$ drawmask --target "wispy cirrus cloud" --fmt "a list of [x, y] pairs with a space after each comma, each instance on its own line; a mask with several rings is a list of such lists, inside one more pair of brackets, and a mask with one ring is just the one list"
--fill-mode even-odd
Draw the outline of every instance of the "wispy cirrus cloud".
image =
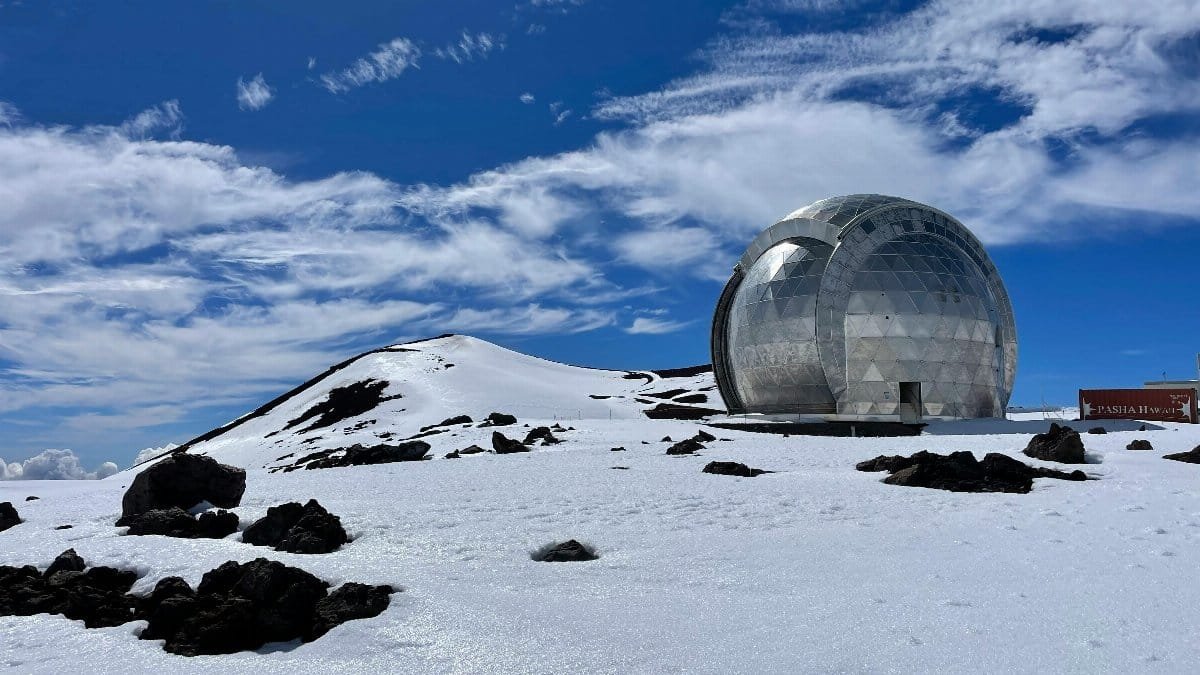
[[453, 61], [459, 64], [479, 58], [485, 58], [495, 49], [504, 49], [505, 45], [502, 36], [495, 36], [489, 33], [481, 32], [472, 34], [464, 30], [457, 41], [435, 49], [433, 53], [439, 58]]
[[371, 83], [382, 82], [400, 77], [407, 69], [418, 67], [421, 51], [413, 41], [402, 36], [380, 45], [368, 55], [358, 59], [349, 66], [341, 70], [327, 73], [320, 78], [322, 85], [332, 93], [342, 93]]
[[630, 326], [624, 329], [626, 333], [631, 334], [661, 335], [679, 331], [685, 328], [693, 322], [685, 321], [676, 321], [655, 317], [640, 316], [635, 318]]
[[267, 105], [274, 97], [274, 91], [266, 82], [262, 73], [259, 74], [247, 81], [240, 77], [237, 82], [237, 100], [240, 109], [254, 111], [259, 110]]

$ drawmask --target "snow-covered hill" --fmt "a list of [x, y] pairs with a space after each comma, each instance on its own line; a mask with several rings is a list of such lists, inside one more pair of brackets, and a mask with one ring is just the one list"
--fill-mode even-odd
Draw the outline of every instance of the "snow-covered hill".
[[205, 454], [237, 466], [283, 466], [298, 455], [359, 444], [370, 445], [410, 438], [419, 435], [440, 452], [479, 442], [487, 448], [491, 429], [456, 428], [443, 438], [431, 427], [450, 417], [465, 415], [480, 423], [491, 412], [511, 414], [522, 420], [556, 421], [645, 419], [649, 416], [703, 416], [724, 408], [710, 370], [697, 368], [678, 371], [612, 371], [571, 366], [521, 354], [470, 336], [449, 335], [370, 351], [338, 365], [249, 414], [188, 444], [187, 451]]
[[[1043, 467], [1019, 453], [1033, 434], [1049, 425], [1038, 413], [1019, 420], [935, 424], [922, 436], [887, 438], [787, 437], [704, 427], [703, 421], [647, 418], [648, 393], [712, 387], [707, 375], [673, 379], [576, 368], [525, 357], [471, 338], [453, 337], [400, 346], [361, 357], [190, 448], [247, 467], [247, 490], [236, 512], [243, 528], [276, 504], [313, 498], [340, 517], [353, 540], [332, 554], [298, 555], [247, 545], [237, 533], [216, 541], [124, 536], [114, 524], [131, 471], [95, 482], [0, 482], [0, 501], [14, 502], [26, 521], [0, 533], [0, 565], [45, 565], [70, 546], [89, 562], [138, 571], [134, 593], [146, 593], [162, 578], [177, 574], [192, 584], [224, 561], [267, 557], [308, 571], [333, 584], [351, 581], [402, 588], [380, 616], [341, 624], [313, 643], [272, 645], [256, 653], [188, 658], [165, 653], [156, 642], [137, 639], [144, 622], [94, 630], [60, 616], [0, 617], [0, 668], [19, 673], [238, 672], [399, 672], [404, 673], [1193, 672], [1200, 656], [1194, 633], [1200, 599], [1194, 572], [1200, 565], [1200, 467], [1161, 458], [1200, 444], [1200, 427], [1104, 423], [1110, 433], [1082, 436], [1093, 462], [1083, 467], [1093, 481], [1036, 480], [1030, 494], [956, 493], [883, 484], [880, 474], [855, 471], [855, 463], [879, 455], [959, 451], [1000, 452]], [[501, 429], [512, 436], [563, 417], [562, 443], [511, 455], [480, 454], [449, 460], [442, 453], [484, 440], [493, 429], [459, 425], [425, 438], [435, 449], [431, 461], [272, 473], [275, 457], [301, 449], [365, 442], [390, 432], [400, 439], [456, 414], [480, 417], [494, 411], [514, 413], [518, 423]], [[331, 391], [369, 380], [387, 383], [369, 411], [316, 428]], [[589, 563], [540, 563], [529, 559], [535, 548], [572, 537], [592, 544], [601, 557]], [[694, 456], [667, 456], [663, 437], [686, 438], [703, 428], [719, 437]], [[776, 472], [747, 479], [700, 472], [712, 460], [732, 460]], [[1125, 450], [1132, 439], [1150, 440], [1153, 451]]]

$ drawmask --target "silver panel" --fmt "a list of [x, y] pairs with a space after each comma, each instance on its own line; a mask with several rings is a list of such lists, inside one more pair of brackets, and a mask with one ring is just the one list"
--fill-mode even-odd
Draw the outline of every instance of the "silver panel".
[[731, 412], [820, 413], [871, 417], [896, 415], [900, 382], [921, 382], [923, 415], [953, 417], [1003, 416], [1015, 377], [1017, 345], [1012, 309], [998, 272], [977, 240], [958, 221], [940, 211], [911, 201], [878, 195], [854, 195], [823, 200], [798, 211], [758, 235], [737, 265], [740, 272], [729, 282], [713, 326], [714, 362], [725, 374], [717, 380]]

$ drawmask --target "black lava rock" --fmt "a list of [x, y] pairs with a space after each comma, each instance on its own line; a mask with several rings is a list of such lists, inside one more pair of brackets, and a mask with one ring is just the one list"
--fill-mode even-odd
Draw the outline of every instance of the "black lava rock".
[[543, 445], [551, 445], [563, 442], [554, 436], [551, 432], [550, 428], [543, 426], [535, 428], [528, 432], [522, 444], [530, 445], [537, 441], [541, 441]]
[[59, 555], [44, 574], [31, 565], [20, 567], [0, 566], [0, 615], [26, 616], [43, 613], [60, 614], [74, 620], [82, 620], [88, 628], [115, 626], [133, 620], [133, 598], [126, 594], [138, 576], [133, 572], [104, 567], [85, 568], [84, 563], [71, 549]]
[[468, 455], [473, 454], [486, 453], [487, 450], [477, 445], [472, 445], [458, 451], [459, 455]]
[[534, 560], [544, 562], [557, 562], [588, 561], [598, 559], [598, 556], [593, 549], [573, 539], [565, 542], [549, 545], [541, 549], [532, 556]]
[[431, 447], [428, 443], [416, 439], [395, 444], [380, 444], [372, 446], [364, 446], [359, 444], [343, 449], [344, 453], [336, 457], [329, 456], [330, 451], [324, 451], [323, 455], [305, 464], [305, 469], [320, 469], [379, 464], [421, 460], [425, 458]]
[[673, 440], [670, 436], [666, 436], [661, 439], [661, 442], [673, 442]]
[[1140, 439], [1135, 439], [1129, 443], [1126, 447], [1127, 450], [1152, 450], [1153, 448], [1151, 444], [1148, 440]]
[[156, 509], [167, 509], [174, 507], [189, 509], [201, 502], [206, 501], [220, 508], [232, 508], [238, 506], [245, 489], [246, 474], [244, 469], [221, 464], [207, 456], [184, 453], [175, 453], [155, 463], [137, 475], [123, 497], [122, 518]]
[[266, 515], [248, 527], [242, 534], [242, 541], [255, 545], [268, 546], [282, 551], [310, 554], [327, 553], [336, 550], [349, 540], [338, 516], [331, 514], [314, 499], [310, 499], [305, 505], [292, 502], [269, 508]]
[[1200, 464], [1200, 446], [1197, 446], [1190, 451], [1165, 455], [1163, 458], [1166, 459], [1188, 463]]
[[64, 571], [83, 572], [86, 567], [85, 561], [71, 548], [58, 555], [55, 559], [42, 575], [47, 579], [57, 572]]
[[322, 636], [332, 628], [347, 621], [375, 617], [388, 607], [394, 588], [388, 585], [373, 586], [352, 582], [344, 584], [316, 603], [313, 625], [304, 639], [312, 640]]
[[239, 523], [237, 515], [231, 512], [223, 510], [202, 513], [198, 518], [177, 507], [167, 509], [156, 509], [122, 518], [115, 524], [129, 527], [128, 535], [158, 535], [182, 538], [204, 538], [217, 539], [222, 538], [236, 531]]
[[39, 500], [39, 497], [31, 495], [25, 498], [26, 502]]
[[1035, 435], [1031, 440], [1023, 452], [1027, 456], [1042, 460], [1073, 464], [1085, 464], [1085, 451], [1079, 433], [1069, 428], [1052, 423], [1049, 430], [1045, 433]]
[[419, 432], [423, 432], [440, 427], [450, 426], [464, 424], [469, 424], [473, 422], [473, 419], [467, 415], [458, 415], [444, 420], [437, 424], [420, 427]]
[[959, 492], [993, 492], [1028, 493], [1032, 488], [1033, 478], [1042, 477], [1079, 481], [1088, 479], [1082, 471], [1065, 472], [1030, 466], [1001, 453], [989, 453], [979, 462], [971, 452], [961, 451], [947, 456], [921, 451], [909, 457], [883, 456], [856, 465], [859, 471], [887, 470], [892, 474], [882, 482], [894, 485], [933, 488]]
[[393, 589], [387, 586], [364, 586], [360, 584], [346, 584], [329, 595], [327, 583], [302, 570], [261, 558], [244, 564], [228, 562], [205, 574], [195, 592], [177, 578], [161, 580], [152, 594], [139, 603], [138, 614], [149, 622], [140, 638], [165, 640], [164, 650], [181, 655], [220, 654], [256, 649], [268, 642], [317, 639], [332, 627], [349, 620], [376, 616], [386, 608]]
[[525, 452], [530, 452], [529, 448], [517, 440], [508, 438], [498, 431], [492, 433], [492, 443], [493, 449], [496, 454], [507, 454]]
[[1104, 427], [1094, 427], [1089, 429], [1088, 429], [1087, 433], [1092, 434], [1102, 435], [1108, 433]]
[[2, 502], [0, 505], [0, 531], [6, 530], [22, 522], [14, 506], [9, 502]]
[[759, 469], [751, 468], [744, 464], [735, 462], [722, 462], [714, 461], [707, 464], [703, 469], [704, 473], [745, 477], [755, 477], [762, 474], [771, 472]]
[[609, 449], [611, 450], [609, 451], [617, 452], [621, 452], [626, 451], [626, 448], [622, 447], [614, 447]]
[[517, 423], [517, 418], [513, 415], [497, 412], [493, 412], [487, 416], [483, 422], [479, 425], [480, 427], [503, 426], [511, 425]]
[[693, 438], [688, 438], [676, 443], [666, 450], [666, 455], [685, 455], [692, 454], [698, 450], [704, 449], [704, 446], [698, 441]]
[[703, 430], [699, 430], [692, 438], [697, 441], [702, 443], [707, 442], [711, 442], [716, 440], [715, 436]]

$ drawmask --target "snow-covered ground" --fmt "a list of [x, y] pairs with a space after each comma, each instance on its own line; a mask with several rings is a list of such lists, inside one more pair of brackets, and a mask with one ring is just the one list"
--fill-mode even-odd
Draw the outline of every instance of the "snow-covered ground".
[[[1031, 494], [966, 494], [884, 485], [879, 474], [855, 472], [854, 463], [876, 455], [965, 450], [1019, 455], [1032, 433], [1046, 428], [1041, 413], [1022, 413], [1019, 420], [940, 423], [918, 438], [792, 437], [714, 430], [719, 438], [696, 456], [668, 457], [662, 437], [684, 438], [702, 427], [701, 423], [641, 418], [635, 392], [675, 388], [672, 380], [652, 382], [539, 361], [468, 339], [416, 346], [424, 352], [395, 352], [318, 388], [193, 449], [248, 468], [248, 488], [238, 512], [244, 526], [277, 503], [315, 498], [340, 517], [355, 541], [332, 554], [304, 556], [244, 545], [236, 534], [221, 541], [122, 536], [113, 524], [132, 471], [94, 482], [0, 482], [0, 501], [12, 501], [27, 521], [0, 534], [0, 564], [45, 564], [72, 546], [91, 564], [133, 568], [143, 575], [133, 592], [146, 592], [162, 577], [179, 574], [192, 583], [224, 561], [267, 557], [298, 566], [332, 582], [388, 583], [404, 588], [380, 617], [343, 624], [313, 643], [228, 656], [185, 658], [135, 637], [143, 622], [93, 631], [60, 616], [0, 617], [0, 666], [15, 672], [537, 672], [1194, 672], [1200, 659], [1193, 628], [1200, 615], [1200, 586], [1193, 582], [1200, 562], [1200, 467], [1160, 458], [1200, 444], [1200, 427], [1170, 424], [1082, 437], [1097, 462], [1085, 470], [1099, 479], [1083, 483], [1038, 479]], [[522, 454], [440, 458], [447, 451], [486, 441], [493, 429], [463, 428], [430, 437], [434, 461], [269, 474], [276, 456], [322, 444], [293, 433], [265, 437], [321, 399], [321, 392], [365, 377], [388, 380], [393, 413], [379, 409], [324, 430], [340, 443], [367, 439], [340, 431], [370, 418], [404, 436], [450, 415], [512, 412], [521, 419], [509, 436], [576, 411], [561, 444]], [[534, 563], [528, 553], [544, 543], [571, 538], [593, 543], [602, 557], [589, 563]], [[734, 460], [778, 472], [748, 479], [700, 473], [710, 460]], [[1132, 438], [1148, 438], [1155, 451], [1125, 451]], [[456, 368], [433, 371], [434, 355], [456, 362]], [[1079, 427], [1130, 428], [1114, 423], [1077, 423]], [[707, 387], [698, 375], [686, 388]], [[487, 359], [494, 371], [476, 370]]]

